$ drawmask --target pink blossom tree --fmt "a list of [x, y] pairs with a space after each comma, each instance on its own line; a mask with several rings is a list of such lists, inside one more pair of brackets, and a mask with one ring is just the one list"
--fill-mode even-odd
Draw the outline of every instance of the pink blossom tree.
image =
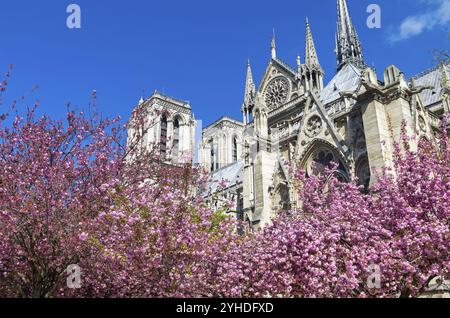
[[0, 296], [44, 297], [54, 295], [56, 286], [65, 278], [66, 267], [71, 264], [75, 264], [80, 261], [79, 238], [83, 222], [95, 215], [99, 209], [109, 206], [110, 202], [100, 185], [118, 177], [119, 154], [113, 145], [116, 134], [105, 134], [105, 130], [113, 123], [109, 121], [98, 121], [94, 123], [72, 112], [68, 112], [66, 123], [51, 120], [47, 115], [36, 119], [34, 108], [23, 118], [17, 116], [10, 127], [0, 127], [0, 286]]
[[443, 126], [438, 147], [433, 143], [422, 139], [417, 152], [410, 150], [405, 129], [401, 145], [396, 144], [393, 170], [384, 170], [378, 177], [378, 181], [367, 195], [356, 182], [344, 183], [334, 177], [335, 170], [330, 168], [318, 176], [306, 177], [303, 171], [295, 169], [295, 177], [299, 184], [301, 207], [287, 213], [279, 213], [272, 225], [234, 245], [218, 262], [219, 272], [223, 275], [216, 288], [220, 295], [243, 297], [416, 297], [425, 291], [433, 279], [448, 280], [450, 263], [449, 252], [450, 241], [449, 228], [450, 159], [447, 132]]

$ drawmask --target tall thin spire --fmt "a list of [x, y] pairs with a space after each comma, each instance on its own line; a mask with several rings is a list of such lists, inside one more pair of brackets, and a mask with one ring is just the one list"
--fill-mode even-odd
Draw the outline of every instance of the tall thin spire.
[[248, 59], [247, 67], [247, 71], [245, 87], [244, 101], [241, 109], [243, 116], [243, 121], [244, 125], [247, 125], [251, 120], [251, 114], [254, 104], [255, 97], [256, 93], [256, 90], [255, 85], [253, 80], [252, 71], [250, 63], [250, 60]]
[[337, 29], [336, 44], [337, 66], [338, 70], [348, 63], [351, 63], [361, 68], [365, 66], [365, 63], [363, 59], [362, 48], [361, 43], [352, 22], [349, 14], [346, 0], [337, 0], [338, 18]]
[[320, 69], [320, 65], [317, 54], [309, 22], [308, 18], [306, 18], [306, 48], [305, 59], [305, 63], [309, 68], [315, 67]]
[[244, 105], [248, 107], [253, 101], [253, 97], [254, 99], [256, 88], [255, 90], [255, 85], [253, 80], [252, 71], [251, 67], [250, 60], [248, 60], [247, 67], [247, 71], [245, 87]]
[[276, 42], [275, 33], [275, 29], [273, 29], [273, 34], [271, 44], [271, 57], [272, 59], [276, 59], [277, 56], [276, 51]]

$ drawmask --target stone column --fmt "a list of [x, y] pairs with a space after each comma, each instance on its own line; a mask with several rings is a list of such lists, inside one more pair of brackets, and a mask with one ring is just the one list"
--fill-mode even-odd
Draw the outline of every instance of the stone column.
[[268, 189], [272, 186], [272, 177], [274, 173], [277, 161], [275, 153], [270, 153], [266, 151], [260, 151], [256, 156], [254, 168], [254, 178], [255, 208], [253, 216], [253, 221], [257, 223], [256, 227], [261, 228], [269, 224], [273, 216], [271, 197]]
[[[385, 106], [376, 100], [372, 100], [366, 105], [362, 106], [362, 116], [364, 125], [364, 129], [370, 166], [372, 171], [374, 168], [378, 170], [386, 166], [392, 166], [392, 150], [390, 138], [390, 134], [388, 124], [388, 118], [385, 110]], [[376, 181], [374, 171], [371, 172], [371, 185]]]

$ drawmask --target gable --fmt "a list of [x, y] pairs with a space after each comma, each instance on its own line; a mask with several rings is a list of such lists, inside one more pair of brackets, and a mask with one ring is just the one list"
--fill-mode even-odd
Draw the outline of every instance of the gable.
[[[263, 98], [263, 102], [266, 107], [273, 109], [283, 105], [288, 102], [292, 100], [292, 98], [298, 95], [298, 88], [297, 84], [296, 73], [290, 66], [278, 59], [272, 59], [268, 65], [265, 72], [262, 80], [259, 86], [257, 91]], [[280, 104], [273, 108], [274, 105], [268, 105], [267, 94], [267, 89], [273, 82], [279, 80], [281, 85], [287, 90], [286, 95], [281, 100]]]

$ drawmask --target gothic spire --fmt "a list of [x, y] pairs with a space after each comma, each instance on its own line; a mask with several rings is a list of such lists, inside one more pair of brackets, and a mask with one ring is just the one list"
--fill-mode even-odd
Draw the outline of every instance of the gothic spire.
[[256, 90], [255, 85], [253, 79], [251, 66], [250, 64], [250, 60], [248, 60], [247, 67], [247, 71], [245, 87], [244, 101], [241, 109], [243, 116], [243, 121], [244, 125], [247, 125], [251, 120], [251, 114], [254, 104], [256, 94]]
[[275, 33], [275, 29], [273, 29], [273, 35], [271, 43], [271, 55], [272, 59], [276, 59], [277, 56], [276, 51], [276, 44]]
[[365, 63], [363, 59], [361, 43], [352, 22], [349, 14], [346, 0], [337, 0], [338, 17], [336, 43], [337, 66], [338, 70], [348, 63], [352, 63], [359, 67], [364, 67]]
[[248, 60], [247, 69], [246, 81], [245, 88], [244, 105], [248, 107], [253, 101], [254, 95], [255, 97], [255, 85], [253, 80], [252, 71], [250, 63], [250, 60]]
[[308, 18], [306, 18], [306, 44], [305, 63], [306, 65], [311, 68], [316, 68], [321, 69], [316, 50], [311, 30]]

